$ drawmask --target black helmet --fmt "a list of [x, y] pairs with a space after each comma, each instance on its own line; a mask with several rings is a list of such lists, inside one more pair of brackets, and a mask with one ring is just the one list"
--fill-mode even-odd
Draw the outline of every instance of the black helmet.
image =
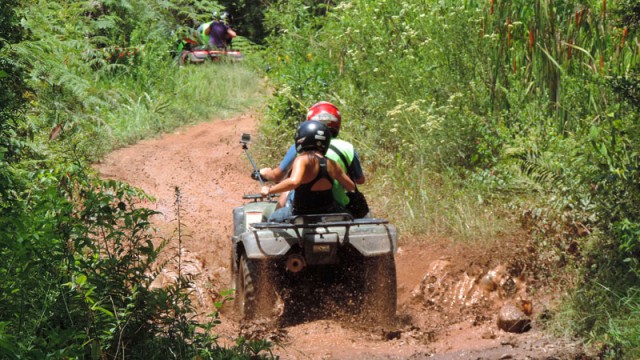
[[295, 144], [297, 153], [301, 153], [304, 151], [318, 151], [324, 154], [327, 152], [331, 138], [331, 133], [329, 127], [318, 121], [313, 120], [303, 122], [298, 128], [295, 135]]

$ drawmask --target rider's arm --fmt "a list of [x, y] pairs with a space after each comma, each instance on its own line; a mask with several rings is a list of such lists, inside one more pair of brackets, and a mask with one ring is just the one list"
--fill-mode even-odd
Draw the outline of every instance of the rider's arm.
[[354, 180], [356, 184], [364, 184], [365, 182], [365, 177], [362, 169], [361, 164], [358, 153], [354, 150], [354, 157], [348, 169], [347, 168], [348, 174]]
[[271, 194], [279, 193], [297, 188], [302, 182], [304, 174], [304, 169], [308, 161], [306, 157], [299, 157], [294, 160], [291, 174], [288, 178], [271, 187], [267, 186], [263, 186], [261, 193], [264, 196]]
[[263, 178], [269, 181], [273, 181], [278, 182], [282, 180], [285, 176], [296, 158], [297, 154], [294, 144], [287, 150], [287, 152], [280, 164], [278, 168], [266, 168], [260, 169], [260, 173]]
[[346, 190], [350, 192], [355, 190], [355, 184], [348, 175], [343, 172], [339, 165], [332, 160], [329, 159], [328, 162], [329, 163], [328, 170], [330, 176], [334, 179], [338, 181]]
[[280, 171], [280, 170], [279, 166], [275, 168], [263, 168], [259, 170], [261, 176], [264, 180], [278, 182], [284, 178], [284, 173]]

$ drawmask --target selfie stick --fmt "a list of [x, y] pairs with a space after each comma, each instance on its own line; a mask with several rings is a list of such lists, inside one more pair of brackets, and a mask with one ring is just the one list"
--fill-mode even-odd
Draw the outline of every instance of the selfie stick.
[[242, 147], [246, 154], [250, 162], [253, 167], [255, 173], [261, 185], [261, 186], [265, 186], [262, 178], [259, 171], [256, 166], [253, 160], [248, 151], [248, 143], [250, 142], [251, 138], [250, 134], [243, 133], [240, 141], [242, 145]]

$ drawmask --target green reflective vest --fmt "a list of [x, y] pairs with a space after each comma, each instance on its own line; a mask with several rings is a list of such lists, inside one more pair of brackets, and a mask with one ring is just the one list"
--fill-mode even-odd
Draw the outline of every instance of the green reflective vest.
[[209, 28], [212, 23], [213, 22], [209, 22], [201, 25], [200, 26], [196, 31], [200, 33], [202, 45], [206, 45], [205, 46], [209, 43], [209, 35], [206, 34], [206, 30]]
[[[347, 160], [349, 164], [344, 164], [340, 156], [330, 148], [326, 153], [326, 157], [338, 163], [345, 174], [347, 174], [347, 170], [355, 157], [355, 151], [353, 146], [351, 143], [335, 138], [331, 140], [330, 144], [338, 149]], [[349, 199], [346, 193], [346, 189], [336, 180], [334, 180], [332, 191], [335, 199], [340, 205], [344, 206], [349, 203]]]

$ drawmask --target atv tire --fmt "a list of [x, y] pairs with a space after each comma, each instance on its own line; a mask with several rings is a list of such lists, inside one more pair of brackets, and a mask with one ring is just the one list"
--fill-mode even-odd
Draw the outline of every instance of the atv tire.
[[236, 284], [235, 288], [236, 292], [235, 303], [236, 311], [242, 319], [251, 320], [273, 316], [277, 298], [274, 287], [271, 281], [272, 277], [269, 274], [269, 269], [266, 262], [257, 260], [249, 259], [244, 254], [240, 256], [238, 267], [236, 274]]
[[363, 314], [366, 320], [382, 325], [392, 324], [395, 318], [397, 302], [397, 293], [396, 270], [393, 254], [387, 254], [387, 255], [365, 258], [364, 267]]

